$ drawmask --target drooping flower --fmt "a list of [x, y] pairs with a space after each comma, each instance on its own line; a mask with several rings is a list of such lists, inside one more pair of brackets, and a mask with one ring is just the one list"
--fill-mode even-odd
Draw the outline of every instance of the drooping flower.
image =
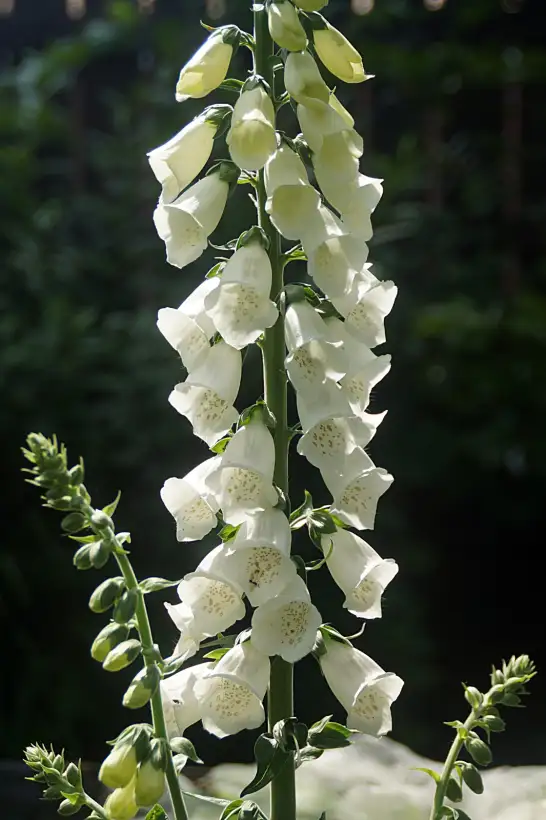
[[382, 559], [376, 551], [361, 538], [348, 530], [338, 529], [335, 533], [321, 537], [321, 542], [327, 565], [333, 579], [346, 596], [344, 606], [353, 614], [359, 617], [372, 619], [381, 617], [381, 597], [386, 587], [398, 572], [398, 565], [391, 559]]
[[203, 281], [177, 309], [169, 308], [163, 308], [158, 311], [157, 327], [172, 347], [177, 350], [186, 369], [190, 371], [196, 367], [210, 349], [210, 340], [216, 330], [212, 321], [205, 312], [205, 297], [218, 286], [218, 278], [211, 278]]
[[214, 168], [208, 174], [185, 191], [174, 202], [166, 203], [160, 199], [154, 212], [154, 221], [159, 237], [165, 242], [168, 262], [176, 267], [182, 268], [199, 258], [207, 247], [208, 238], [218, 225], [226, 204], [230, 186], [238, 178], [238, 169], [231, 163], [224, 161]]
[[207, 108], [167, 142], [148, 153], [148, 160], [155, 176], [162, 186], [162, 199], [166, 204], [174, 201], [178, 196], [200, 173], [211, 156], [214, 139], [220, 126], [233, 110], [230, 105], [215, 105]]
[[162, 797], [165, 790], [165, 773], [161, 766], [157, 765], [153, 757], [150, 757], [140, 763], [137, 771], [135, 783], [135, 798], [137, 805], [144, 807], [148, 807], [158, 802]]
[[320, 202], [320, 196], [314, 187], [310, 185], [305, 167], [298, 155], [283, 142], [267, 163], [265, 167], [265, 185], [267, 194], [266, 209], [275, 228], [288, 239], [298, 239], [314, 225]]
[[180, 635], [174, 650], [172, 656], [182, 661], [194, 656], [198, 651], [205, 634], [198, 630], [194, 613], [188, 605], [182, 602], [175, 605], [165, 602], [164, 606], [175, 625], [180, 630]]
[[169, 738], [182, 736], [189, 727], [201, 719], [201, 705], [195, 694], [195, 685], [214, 665], [210, 662], [205, 662], [186, 668], [162, 680], [160, 684], [163, 708]]
[[253, 76], [243, 86], [239, 97], [235, 105], [231, 121], [231, 126], [226, 138], [232, 160], [241, 168], [250, 171], [256, 171], [262, 169], [269, 158], [275, 152], [277, 141], [275, 129], [275, 112], [273, 104], [261, 77]]
[[404, 683], [396, 674], [386, 672], [368, 656], [351, 646], [331, 639], [326, 639], [326, 651], [320, 658], [320, 663], [323, 673], [330, 688], [347, 713], [347, 726], [360, 732], [378, 737], [386, 734], [392, 729], [391, 704], [398, 698]]
[[213, 550], [206, 558], [208, 570], [217, 577], [224, 578], [241, 589], [254, 607], [261, 605], [271, 598], [283, 592], [296, 577], [296, 568], [290, 557], [290, 527], [286, 517], [279, 509], [270, 509], [246, 518], [232, 541]]
[[254, 647], [252, 639], [233, 647], [195, 684], [195, 695], [199, 701], [203, 726], [208, 731], [220, 738], [237, 733], [244, 729], [256, 729], [265, 721], [263, 702], [269, 681], [270, 665], [269, 658]]
[[307, 37], [294, 5], [288, 0], [270, 0], [267, 6], [268, 25], [270, 36], [279, 47], [296, 52], [304, 50], [307, 45]]
[[346, 374], [341, 359], [344, 353], [341, 349], [342, 342], [333, 341], [330, 337], [328, 325], [306, 299], [290, 302], [285, 314], [285, 337], [288, 354], [286, 361], [287, 373], [296, 391], [315, 390], [328, 379], [339, 380]]
[[300, 577], [296, 576], [292, 583], [281, 594], [259, 606], [254, 612], [252, 619], [252, 642], [257, 649], [268, 655], [279, 655], [288, 662], [294, 663], [310, 652], [314, 644], [317, 630], [321, 622], [321, 615], [312, 603], [307, 587]]
[[216, 514], [219, 508], [217, 502], [206, 483], [208, 476], [217, 468], [220, 458], [216, 457], [207, 460], [192, 470], [183, 478], [168, 478], [160, 491], [162, 501], [175, 519], [177, 530], [176, 534], [177, 540], [182, 542], [200, 540], [212, 530], [217, 522]]
[[241, 32], [236, 26], [228, 25], [216, 29], [184, 66], [180, 73], [176, 88], [176, 101], [181, 102], [191, 98], [202, 98], [218, 87], [226, 77], [234, 49], [240, 44]]
[[362, 154], [363, 148], [362, 140], [354, 130], [348, 128], [328, 135], [323, 138], [321, 148], [312, 157], [314, 171], [319, 187], [332, 206], [338, 209], [337, 202], [338, 191], [345, 191], [349, 186], [353, 186], [358, 176], [359, 159]]
[[318, 57], [330, 73], [347, 83], [358, 83], [369, 79], [364, 70], [361, 55], [343, 34], [329, 23], [322, 15], [314, 13], [309, 16], [313, 33], [313, 43]]
[[169, 402], [180, 413], [188, 418], [192, 424], [195, 435], [202, 439], [210, 446], [214, 445], [232, 426], [238, 420], [238, 413], [233, 405], [240, 386], [242, 364], [241, 353], [223, 342], [219, 342], [210, 349], [202, 363], [188, 375], [186, 381], [175, 386], [169, 397]]
[[242, 598], [242, 590], [232, 582], [213, 573], [208, 566], [208, 556], [204, 557], [194, 572], [186, 574], [178, 586], [178, 593], [182, 602], [191, 609], [194, 619], [194, 629], [203, 635], [212, 636], [224, 631], [245, 615], [245, 608]]
[[358, 445], [350, 421], [353, 414], [348, 402], [340, 387], [332, 382], [326, 382], [320, 390], [305, 392], [300, 390], [297, 394], [297, 406], [303, 432], [297, 446], [298, 453], [304, 456], [312, 464], [322, 470], [333, 470], [343, 472], [346, 459]]
[[371, 348], [386, 342], [384, 319], [391, 312], [397, 293], [397, 286], [391, 281], [380, 281], [367, 272], [355, 278], [349, 291], [341, 296], [332, 298], [335, 307], [346, 320], [345, 325], [348, 331]]
[[215, 495], [223, 513], [223, 517], [226, 522], [233, 525], [241, 524], [247, 516], [274, 507], [278, 501], [278, 496], [272, 482], [275, 462], [275, 452], [273, 439], [265, 424], [259, 419], [255, 417], [237, 431], [226, 447], [216, 470], [209, 475], [207, 482], [209, 487]]
[[227, 343], [236, 349], [240, 349], [256, 341], [265, 329], [274, 325], [278, 317], [278, 309], [269, 297], [271, 288], [272, 272], [269, 256], [260, 241], [256, 238], [239, 247], [224, 268], [221, 277], [217, 277], [217, 287], [209, 292], [205, 299], [205, 308], [211, 321]]
[[135, 817], [139, 810], [135, 797], [135, 786], [136, 774], [127, 785], [121, 788], [116, 788], [106, 799], [104, 806], [104, 811], [108, 820], [131, 820]]
[[301, 235], [302, 244], [308, 258], [308, 273], [329, 298], [339, 297], [348, 293], [357, 275], [363, 272], [368, 254], [368, 246], [359, 236], [349, 234], [334, 214], [326, 206], [321, 206], [308, 231]]
[[333, 497], [332, 511], [345, 523], [358, 529], [374, 529], [375, 517], [379, 498], [389, 489], [394, 479], [386, 470], [376, 467], [361, 447], [357, 447], [344, 459], [342, 471], [322, 469], [322, 477]]
[[289, 53], [286, 60], [284, 78], [286, 90], [297, 103], [310, 107], [317, 106], [317, 101], [328, 105], [330, 92], [322, 77], [314, 59], [308, 51]]
[[340, 210], [342, 224], [350, 231], [361, 235], [363, 239], [369, 240], [373, 233], [370, 217], [381, 198], [383, 191], [382, 180], [359, 174], [354, 185], [350, 186], [342, 192], [337, 192], [336, 200], [338, 204], [333, 206]]

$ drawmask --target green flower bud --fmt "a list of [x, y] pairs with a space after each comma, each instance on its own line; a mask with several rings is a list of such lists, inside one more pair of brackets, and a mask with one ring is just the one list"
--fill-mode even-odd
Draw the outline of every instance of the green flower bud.
[[105, 566], [111, 555], [111, 548], [102, 540], [90, 545], [90, 561], [95, 569], [99, 569]]
[[113, 616], [114, 620], [119, 624], [125, 624], [134, 616], [138, 599], [138, 591], [135, 589], [128, 589], [123, 593], [121, 597], [117, 602], [114, 609]]
[[492, 754], [488, 745], [482, 740], [476, 737], [468, 737], [465, 742], [465, 747], [475, 762], [483, 766], [489, 765], [492, 761]]
[[484, 790], [484, 784], [480, 773], [475, 766], [465, 761], [458, 761], [458, 764], [461, 770], [463, 780], [470, 790], [476, 794], [482, 794]]
[[94, 545], [92, 544], [83, 544], [76, 552], [73, 557], [73, 565], [79, 570], [88, 570], [93, 567], [93, 563], [91, 559], [91, 550]]
[[454, 802], [460, 802], [462, 799], [462, 790], [458, 780], [453, 777], [450, 777], [447, 783], [446, 790], [446, 795], [448, 799]]
[[110, 651], [103, 663], [103, 667], [106, 671], [115, 672], [120, 671], [131, 664], [141, 652], [141, 645], [139, 641], [135, 639], [129, 639], [122, 642]]
[[135, 789], [135, 797], [136, 803], [140, 806], [149, 806], [154, 804], [160, 800], [164, 792], [165, 786], [165, 775], [163, 770], [154, 766], [152, 758], [139, 765], [136, 776]]
[[501, 732], [505, 730], [506, 726], [505, 722], [500, 717], [493, 715], [484, 715], [481, 719], [490, 731], [495, 732]]
[[521, 703], [521, 699], [517, 694], [506, 692], [502, 701], [503, 705], [511, 707], [518, 707]]
[[491, 681], [492, 685], [498, 685], [503, 683], [504, 681], [504, 677], [503, 673], [499, 670], [495, 669], [493, 669], [491, 676]]
[[68, 477], [69, 481], [72, 486], [76, 486], [82, 483], [84, 479], [84, 467], [82, 463], [81, 463], [71, 468], [68, 472]]
[[44, 790], [43, 795], [44, 800], [57, 800], [61, 798], [61, 786], [59, 785], [57, 786], [49, 786]]
[[155, 663], [153, 665], [146, 667], [137, 674], [131, 683], [123, 698], [123, 705], [128, 708], [135, 709], [140, 708], [147, 704], [159, 685], [161, 675], [159, 669]]
[[119, 596], [124, 586], [124, 580], [120, 577], [108, 578], [98, 586], [93, 593], [89, 601], [89, 607], [93, 612], [100, 613], [104, 612], [111, 608]]
[[480, 707], [483, 701], [483, 694], [475, 687], [471, 686], [465, 688], [465, 698], [470, 705], [471, 705], [474, 710]]
[[105, 812], [109, 820], [132, 820], [138, 812], [138, 807], [135, 800], [134, 787], [134, 777], [125, 787], [116, 789], [108, 797], [104, 805]]
[[51, 764], [53, 768], [57, 770], [58, 772], [62, 772], [65, 766], [64, 757], [62, 754], [56, 754]]
[[107, 757], [103, 762], [99, 772], [99, 778], [103, 784], [110, 788], [121, 788], [127, 785], [135, 775], [137, 767], [137, 757], [134, 747], [130, 744], [116, 745]]
[[80, 792], [82, 788], [82, 779], [81, 772], [79, 768], [75, 763], [71, 762], [66, 769], [64, 773], [65, 777], [71, 785], [75, 787]]
[[91, 654], [94, 659], [102, 663], [106, 658], [110, 651], [120, 643], [126, 640], [129, 634], [129, 629], [126, 625], [122, 625], [112, 622], [102, 629], [93, 642], [91, 649]]
[[72, 803], [70, 800], [66, 799], [61, 802], [58, 808], [58, 814], [62, 816], [70, 816], [75, 814], [81, 809], [80, 805]]
[[523, 655], [516, 658], [514, 657], [509, 661], [507, 672], [510, 672], [510, 676], [521, 677], [534, 674], [536, 670], [535, 665], [528, 655]]
[[114, 524], [110, 516], [100, 510], [95, 510], [91, 517], [91, 523], [95, 528], [100, 530], [109, 528], [114, 529]]
[[86, 521], [83, 515], [78, 512], [71, 512], [61, 520], [61, 527], [65, 532], [74, 533], [82, 529], [86, 526]]
[[519, 679], [514, 677], [506, 679], [505, 686], [505, 691], [509, 693], [517, 693], [521, 691], [523, 687], [523, 685]]
[[488, 699], [490, 703], [495, 704], [499, 703], [503, 701], [505, 692], [503, 684], [497, 684], [493, 686], [488, 694]]

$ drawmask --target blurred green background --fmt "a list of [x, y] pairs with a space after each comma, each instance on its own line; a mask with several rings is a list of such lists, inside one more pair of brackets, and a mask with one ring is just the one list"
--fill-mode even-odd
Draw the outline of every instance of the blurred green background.
[[[441, 723], [465, 714], [460, 680], [485, 687], [490, 664], [514, 653], [529, 652], [542, 669], [527, 710], [509, 714], [509, 732], [495, 740], [496, 762], [546, 764], [544, 564], [546, 433], [545, 159], [546, 11], [543, 4], [513, 0], [353, 0], [331, 0], [326, 14], [360, 49], [374, 82], [338, 89], [365, 139], [364, 173], [385, 178], [385, 196], [376, 213], [371, 257], [380, 276], [396, 280], [401, 293], [388, 323], [388, 351], [393, 353], [393, 372], [377, 391], [373, 407], [390, 411], [371, 449], [375, 462], [394, 472], [396, 483], [382, 501], [371, 544], [400, 563], [400, 574], [386, 596], [383, 621], [369, 624], [358, 646], [407, 681], [395, 711], [393, 737], [430, 756], [442, 757], [451, 732]], [[124, 681], [132, 674], [108, 675], [89, 658], [89, 646], [104, 620], [88, 611], [86, 602], [100, 575], [72, 569], [72, 543], [59, 536], [58, 517], [39, 508], [37, 492], [22, 481], [20, 448], [28, 431], [57, 432], [75, 460], [83, 453], [95, 504], [105, 504], [123, 490], [117, 522], [133, 532], [133, 557], [138, 573], [180, 578], [213, 543], [180, 545], [158, 492], [166, 477], [183, 475], [207, 454], [187, 423], [166, 403], [171, 387], [182, 377], [178, 359], [154, 327], [158, 307], [178, 305], [211, 266], [212, 252], [182, 272], [167, 265], [151, 219], [158, 188], [144, 156], [202, 109], [204, 102], [176, 105], [173, 92], [178, 70], [206, 35], [198, 22], [251, 24], [245, 0], [117, 0], [111, 1], [1, 0], [0, 188], [2, 257], [0, 307], [2, 539], [0, 590], [3, 647], [1, 756], [15, 759], [30, 740], [49, 741], [89, 760], [101, 760], [110, 739], [133, 717], [119, 706]], [[339, 710], [309, 657], [298, 665], [298, 716], [309, 721]], [[250, 759], [253, 737], [249, 732], [220, 742], [196, 729], [189, 731], [207, 763]], [[355, 618], [339, 615], [342, 598], [325, 571], [310, 581], [321, 614], [349, 633], [359, 628]], [[253, 218], [244, 188], [231, 203], [214, 241], [236, 236]], [[328, 500], [317, 475], [294, 454], [292, 499], [298, 505], [307, 486], [320, 503]], [[163, 592], [151, 603], [156, 636], [166, 655], [174, 646], [175, 632], [162, 607]], [[261, 391], [259, 359], [250, 356], [238, 405], [241, 410]], [[244, 76], [245, 54], [233, 66]]]

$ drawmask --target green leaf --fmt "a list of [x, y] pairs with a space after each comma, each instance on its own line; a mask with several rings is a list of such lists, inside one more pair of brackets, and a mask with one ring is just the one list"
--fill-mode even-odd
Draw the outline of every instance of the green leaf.
[[214, 649], [209, 652], [202, 657], [205, 659], [215, 660], [213, 661], [219, 660], [229, 651], [230, 647], [221, 647]]
[[309, 744], [316, 748], [324, 750], [338, 748], [342, 748], [350, 745], [350, 738], [358, 732], [351, 730], [341, 724], [337, 723], [326, 718], [316, 724], [309, 729], [308, 740]]
[[147, 813], [145, 820], [169, 820], [168, 816], [163, 807], [157, 804]]
[[186, 797], [192, 798], [198, 801], [221, 807], [223, 809], [227, 806], [232, 802], [226, 799], [212, 797], [205, 795], [181, 789], [182, 794]]
[[121, 491], [118, 492], [114, 501], [104, 507], [102, 511], [108, 516], [112, 517], [116, 510], [120, 500], [121, 496]]
[[225, 261], [220, 261], [211, 268], [206, 274], [205, 278], [213, 278], [219, 276], [223, 269], [225, 265]]
[[291, 524], [301, 517], [306, 518], [308, 513], [310, 513], [313, 509], [313, 500], [311, 494], [306, 490], [304, 490], [304, 500], [302, 504], [296, 509], [291, 513], [289, 520]]
[[239, 815], [239, 810], [243, 804], [245, 800], [238, 798], [227, 805], [224, 809], [221, 815], [220, 820], [228, 820], [228, 818], [233, 818]]
[[288, 752], [293, 752], [307, 745], [308, 729], [304, 723], [298, 721], [294, 716], [277, 722], [273, 728], [273, 737], [281, 747]]
[[209, 449], [216, 454], [222, 454], [225, 450], [232, 437], [230, 436], [226, 436], [220, 440]]
[[141, 581], [138, 586], [145, 595], [152, 592], [160, 591], [167, 588], [177, 586], [180, 581], [170, 581], [166, 579], [158, 577], [151, 577]]
[[218, 534], [222, 541], [226, 543], [230, 541], [235, 537], [237, 533], [240, 528], [240, 525], [233, 526], [235, 525], [226, 524], [222, 528]]
[[267, 734], [262, 734], [257, 738], [254, 748], [255, 757], [257, 765], [256, 773], [253, 779], [241, 792], [241, 797], [259, 790], [266, 786], [273, 780], [292, 757], [292, 753], [284, 751], [273, 737]]
[[170, 746], [173, 752], [178, 755], [184, 755], [189, 759], [198, 764], [203, 764], [203, 762], [198, 755], [192, 742], [188, 738], [182, 737], [175, 737], [170, 740]]
[[317, 759], [324, 754], [324, 750], [320, 749], [307, 745], [300, 750], [299, 757], [300, 764]]
[[324, 624], [319, 627], [319, 630], [323, 636], [323, 637], [327, 637], [350, 646], [351, 646], [350, 641], [346, 638], [337, 630], [332, 626], [328, 624]]
[[224, 90], [232, 92], [239, 94], [244, 83], [240, 80], [233, 78], [228, 78], [222, 82], [219, 87], [220, 90]]
[[435, 783], [439, 783], [440, 779], [441, 779], [441, 775], [434, 770], [424, 767], [412, 767], [412, 770], [422, 772], [427, 774], [433, 779]]

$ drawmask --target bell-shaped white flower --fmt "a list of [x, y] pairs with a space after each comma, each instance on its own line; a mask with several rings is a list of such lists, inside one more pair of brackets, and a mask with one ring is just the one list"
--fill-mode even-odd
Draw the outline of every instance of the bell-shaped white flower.
[[176, 605], [165, 602], [164, 606], [175, 625], [180, 632], [180, 635], [174, 650], [172, 656], [183, 662], [196, 654], [200, 647], [201, 642], [205, 636], [197, 627], [195, 616], [189, 606], [182, 602]]
[[211, 156], [214, 139], [220, 125], [233, 109], [228, 105], [216, 105], [208, 108], [200, 115], [196, 117], [166, 143], [148, 152], [148, 159], [153, 172], [162, 187], [162, 200], [167, 203], [172, 202], [200, 173]]
[[238, 174], [230, 163], [222, 162], [217, 168], [182, 193], [178, 199], [171, 203], [166, 203], [160, 199], [154, 212], [154, 221], [159, 237], [165, 242], [168, 262], [174, 266], [182, 268], [199, 258], [207, 247], [208, 237], [216, 228], [221, 218], [227, 201], [230, 185]]
[[214, 323], [207, 315], [205, 311], [205, 297], [212, 291], [218, 287], [219, 282], [216, 277], [204, 280], [177, 309], [169, 308], [163, 308], [159, 310], [157, 324], [159, 330], [172, 347], [177, 350], [186, 369], [190, 371], [196, 367], [210, 349], [210, 340], [215, 331]]
[[308, 51], [289, 53], [286, 60], [284, 77], [286, 90], [297, 103], [307, 106], [315, 106], [317, 101], [328, 104], [330, 92], [322, 77], [314, 59]]
[[184, 66], [180, 73], [176, 88], [176, 99], [179, 103], [190, 98], [202, 98], [218, 87], [226, 77], [234, 49], [239, 44], [241, 33], [237, 26], [229, 25], [216, 29]]
[[201, 719], [201, 705], [195, 694], [195, 686], [214, 665], [210, 662], [205, 662], [186, 668], [162, 680], [160, 686], [164, 714], [169, 738], [182, 736], [189, 727]]
[[210, 570], [211, 558], [205, 556], [195, 571], [184, 576], [178, 587], [178, 594], [182, 602], [191, 609], [195, 620], [193, 626], [194, 631], [205, 636], [212, 636], [224, 631], [245, 616], [245, 608], [242, 598], [242, 590], [233, 583], [219, 576]]
[[327, 565], [333, 579], [346, 596], [344, 607], [358, 617], [372, 619], [381, 617], [381, 597], [386, 587], [398, 572], [398, 565], [391, 559], [382, 559], [376, 551], [361, 538], [348, 530], [338, 529], [334, 534], [323, 536], [321, 542]]
[[252, 642], [257, 649], [270, 656], [279, 655], [285, 660], [291, 663], [298, 661], [312, 650], [316, 637], [317, 630], [321, 623], [321, 615], [311, 601], [307, 587], [300, 577], [296, 576], [292, 584], [279, 595], [258, 607], [254, 612], [252, 619]]
[[286, 517], [279, 509], [270, 509], [246, 518], [232, 541], [213, 550], [207, 557], [210, 572], [229, 581], [242, 589], [252, 606], [256, 607], [282, 592], [297, 576], [295, 565], [290, 558], [290, 527]]
[[368, 255], [368, 247], [360, 237], [348, 234], [338, 219], [328, 208], [321, 206], [318, 214], [307, 232], [301, 236], [302, 244], [308, 258], [308, 273], [329, 298], [342, 296], [349, 291], [357, 275], [363, 271]]
[[237, 733], [244, 729], [256, 729], [265, 721], [263, 702], [269, 681], [270, 663], [268, 656], [257, 650], [250, 640], [231, 648], [196, 684], [195, 693], [200, 705], [202, 723], [205, 729], [220, 738]]
[[342, 117], [348, 129], [353, 129], [355, 124], [354, 119], [348, 110], [340, 101], [333, 91], [330, 92], [329, 105]]
[[320, 390], [305, 392], [300, 390], [297, 394], [297, 406], [303, 432], [297, 446], [298, 453], [304, 456], [312, 464], [322, 470], [326, 470], [343, 472], [346, 459], [358, 445], [351, 422], [354, 417], [348, 402], [339, 386], [332, 382], [326, 382]]
[[216, 525], [217, 521], [216, 514], [219, 508], [217, 503], [206, 482], [207, 478], [218, 466], [221, 457], [215, 457], [207, 460], [192, 470], [183, 478], [168, 478], [160, 491], [162, 501], [176, 521], [176, 534], [177, 540], [183, 542], [200, 540], [208, 534]]
[[267, 6], [268, 25], [270, 36], [279, 47], [292, 51], [301, 51], [305, 49], [307, 45], [307, 37], [296, 10], [293, 4], [288, 0], [273, 0]]
[[314, 225], [320, 202], [320, 195], [309, 183], [304, 164], [296, 153], [284, 143], [267, 162], [265, 169], [265, 185], [267, 194], [266, 209], [274, 226], [286, 238], [294, 240], [298, 239]]
[[240, 95], [235, 105], [229, 130], [226, 139], [232, 160], [241, 168], [250, 171], [256, 171], [262, 169], [269, 158], [275, 152], [277, 141], [275, 129], [275, 111], [273, 103], [263, 84], [253, 76], [243, 87]]
[[347, 83], [358, 83], [370, 78], [365, 73], [360, 54], [344, 35], [334, 27], [320, 14], [313, 14], [310, 19], [313, 30], [313, 43], [318, 57], [330, 73]]
[[[363, 140], [336, 109], [332, 106], [331, 102], [325, 102], [321, 99], [317, 99], [305, 105], [301, 103], [297, 105], [296, 114], [304, 138], [310, 149], [316, 153], [320, 152], [324, 144], [324, 140], [337, 134], [346, 134], [346, 139], [356, 153], [363, 154]], [[329, 95], [331, 100], [333, 95]]]
[[362, 417], [369, 404], [371, 391], [376, 384], [387, 375], [391, 366], [391, 357], [388, 353], [377, 357], [369, 348], [354, 337], [346, 328], [346, 324], [335, 317], [331, 317], [326, 320], [326, 324], [334, 339], [339, 340], [340, 350], [343, 357], [343, 375], [339, 382], [346, 397], [355, 415]]
[[328, 325], [306, 299], [289, 303], [285, 316], [285, 337], [288, 354], [286, 361], [287, 373], [296, 391], [315, 390], [328, 379], [337, 380], [343, 377], [346, 372], [340, 360], [343, 353], [341, 349], [343, 341], [331, 341]]
[[223, 342], [219, 342], [210, 349], [203, 362], [189, 374], [185, 382], [176, 385], [169, 397], [169, 402], [180, 413], [188, 418], [192, 424], [195, 435], [204, 440], [209, 446], [213, 446], [232, 426], [238, 420], [238, 413], [233, 405], [240, 386], [242, 364], [241, 353]]
[[388, 490], [394, 479], [386, 470], [376, 467], [371, 460], [360, 447], [353, 449], [344, 460], [342, 471], [323, 469], [322, 474], [323, 479], [333, 497], [332, 511], [345, 523], [358, 529], [373, 529], [378, 501], [381, 496]]
[[223, 270], [221, 277], [217, 277], [218, 287], [210, 291], [205, 300], [205, 306], [208, 316], [225, 341], [234, 348], [240, 349], [256, 341], [265, 329], [274, 325], [278, 317], [278, 309], [269, 297], [271, 288], [272, 276], [271, 262], [267, 253], [259, 241], [255, 240], [238, 248]]
[[340, 210], [336, 203], [339, 191], [345, 191], [347, 187], [354, 186], [358, 176], [359, 159], [362, 154], [363, 148], [362, 142], [354, 130], [346, 129], [324, 136], [320, 150], [313, 154], [313, 166], [316, 178], [321, 190], [332, 206]]
[[370, 217], [381, 198], [383, 191], [382, 180], [359, 174], [355, 184], [341, 191], [338, 188], [336, 199], [338, 203], [337, 205], [331, 200], [332, 204], [340, 211], [342, 224], [350, 231], [356, 233], [366, 240], [372, 239], [373, 231]]
[[345, 317], [347, 330], [371, 348], [386, 342], [384, 319], [391, 312], [397, 293], [397, 286], [391, 281], [380, 281], [367, 272], [360, 276], [356, 277], [350, 290], [345, 294], [339, 297], [331, 297], [334, 305], [341, 315]]
[[347, 726], [360, 732], [378, 737], [385, 735], [392, 729], [391, 706], [400, 694], [404, 682], [393, 673], [387, 673], [368, 656], [351, 646], [331, 639], [326, 639], [326, 652], [320, 658], [321, 669], [332, 692], [347, 712]]
[[270, 432], [261, 420], [253, 418], [249, 423], [239, 429], [227, 445], [217, 468], [207, 479], [208, 486], [213, 491], [222, 510], [224, 520], [231, 525], [241, 524], [247, 516], [274, 507], [278, 501], [278, 496], [272, 482], [275, 462], [275, 452], [273, 439]]

